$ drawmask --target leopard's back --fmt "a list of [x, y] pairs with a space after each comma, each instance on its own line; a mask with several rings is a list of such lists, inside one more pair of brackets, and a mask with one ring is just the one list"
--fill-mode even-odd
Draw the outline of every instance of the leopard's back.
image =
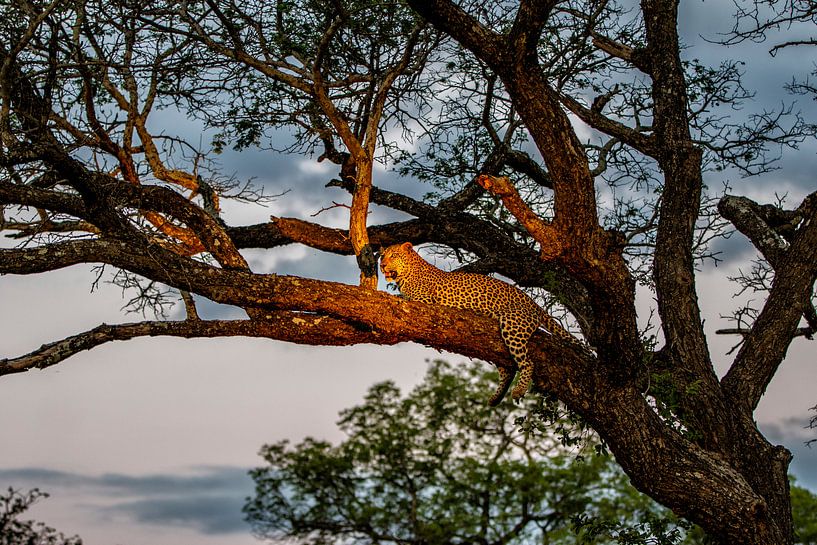
[[535, 323], [537, 328], [541, 323], [541, 308], [523, 292], [517, 288], [500, 280], [487, 276], [470, 273], [451, 272], [438, 279], [433, 287], [434, 302], [440, 304], [457, 308], [467, 309], [496, 318], [509, 314], [525, 314], [531, 323]]
[[[410, 242], [389, 247], [382, 251], [380, 268], [387, 280], [397, 284], [403, 296], [412, 300], [469, 310], [498, 319], [502, 339], [520, 372], [520, 378], [513, 392], [513, 398], [518, 399], [526, 393], [533, 379], [533, 364], [527, 356], [527, 345], [531, 336], [540, 326], [544, 326], [550, 333], [580, 345], [573, 337], [527, 295], [516, 287], [491, 277], [472, 273], [456, 272], [445, 272], [422, 259], [412, 248]], [[500, 384], [490, 401], [490, 405], [496, 405], [504, 396], [515, 374], [499, 366]]]

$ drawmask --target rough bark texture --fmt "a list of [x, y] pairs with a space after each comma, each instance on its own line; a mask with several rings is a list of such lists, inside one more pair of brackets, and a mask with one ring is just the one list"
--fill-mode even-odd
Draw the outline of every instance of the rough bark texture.
[[[278, 66], [250, 55], [234, 25], [227, 24], [222, 43], [175, 10], [190, 28], [185, 38], [314, 99], [335, 131], [322, 137], [328, 158], [342, 165], [343, 180], [331, 183], [353, 195], [349, 229], [333, 229], [297, 218], [273, 217], [263, 225], [229, 227], [217, 218], [217, 207], [201, 207], [171, 188], [141, 184], [134, 156], [143, 152], [157, 180], [189, 190], [202, 190], [194, 175], [165, 168], [147, 130], [146, 111], [130, 78], [131, 95], [119, 94], [109, 78], [101, 82], [131, 119], [121, 142], [115, 143], [94, 116], [95, 72], [79, 68], [90, 130], [87, 135], [54, 112], [45, 84], [0, 43], [1, 152], [0, 205], [39, 209], [47, 219], [21, 230], [84, 231], [84, 237], [0, 251], [0, 274], [34, 274], [82, 263], [108, 264], [182, 291], [189, 311], [187, 321], [105, 325], [47, 345], [26, 355], [0, 360], [0, 375], [47, 367], [102, 343], [144, 336], [206, 337], [243, 335], [322, 345], [419, 343], [508, 367], [513, 366], [493, 320], [457, 310], [408, 301], [377, 291], [374, 249], [399, 242], [435, 242], [478, 256], [467, 270], [500, 273], [522, 285], [549, 288], [573, 315], [597, 355], [579, 351], [555, 337], [536, 333], [530, 344], [537, 388], [553, 394], [593, 425], [638, 488], [701, 526], [720, 543], [787, 545], [793, 542], [787, 475], [790, 453], [769, 443], [755, 427], [752, 413], [780, 365], [804, 315], [812, 333], [817, 329], [817, 315], [811, 303], [817, 269], [817, 192], [794, 211], [771, 210], [742, 197], [727, 196], [721, 201], [720, 212], [756, 245], [776, 272], [767, 300], [723, 380], [716, 378], [700, 318], [692, 250], [702, 191], [702, 153], [689, 134], [689, 107], [677, 29], [678, 0], [642, 0], [644, 46], [635, 49], [598, 34], [588, 38], [599, 50], [623, 60], [651, 79], [652, 128], [638, 131], [603, 115], [603, 104], [588, 107], [561, 93], [540, 64], [541, 35], [559, 2], [523, 0], [505, 33], [491, 29], [449, 0], [409, 0], [413, 8], [430, 23], [472, 52], [505, 88], [547, 167], [499, 149], [473, 183], [434, 206], [372, 185], [372, 167], [378, 128], [390, 85], [411, 60], [412, 40], [401, 58], [378, 82], [353, 73], [350, 80], [370, 85], [369, 117], [356, 130], [334, 106], [329, 84], [322, 79], [321, 62], [343, 17], [334, 13], [311, 66]], [[594, 181], [586, 152], [566, 111], [655, 161], [662, 175], [653, 276], [664, 345], [652, 353], [646, 352], [637, 329], [634, 279], [624, 259], [622, 236], [601, 228]], [[239, 250], [295, 244], [359, 258], [361, 286], [252, 272]], [[515, 164], [554, 193], [554, 217], [545, 219], [522, 196], [510, 177], [497, 176], [502, 166]], [[467, 210], [485, 190], [500, 200], [535, 246]], [[248, 321], [198, 320], [190, 293], [247, 309]], [[59, 136], [74, 135], [81, 149], [88, 139], [119, 162], [117, 172], [104, 172], [78, 158]], [[669, 378], [676, 405], [671, 419], [659, 416], [644, 389], [654, 372]], [[410, 220], [373, 227], [366, 223], [370, 202], [414, 216]], [[203, 251], [215, 258], [212, 265], [190, 257]], [[333, 149], [334, 136], [346, 145], [347, 153]], [[215, 0], [207, 4], [226, 21]], [[39, 175], [24, 180], [29, 165]], [[133, 217], [147, 219], [154, 228], [146, 228]], [[134, 134], [147, 144], [133, 147]]]
[[[581, 411], [607, 441], [636, 486], [702, 526], [724, 543], [791, 543], [792, 533], [786, 474], [789, 458], [784, 449], [773, 447], [756, 431], [747, 402], [760, 398], [751, 388], [764, 388], [779, 363], [803, 311], [801, 303], [811, 292], [813, 269], [800, 262], [793, 266], [802, 272], [787, 290], [789, 307], [782, 322], [772, 318], [778, 311], [774, 290], [754, 333], [769, 340], [745, 343], [732, 370], [746, 380], [740, 395], [731, 395], [730, 384], [744, 384], [727, 376], [723, 389], [716, 378], [703, 332], [694, 281], [693, 236], [701, 194], [701, 153], [692, 142], [687, 121], [687, 100], [676, 29], [677, 3], [673, 0], [642, 2], [647, 45], [634, 66], [648, 72], [653, 82], [653, 137], [649, 144], [640, 139], [635, 144], [658, 162], [665, 178], [657, 237], [654, 274], [660, 316], [666, 343], [661, 355], [669, 364], [678, 386], [696, 385], [680, 397], [680, 410], [690, 434], [683, 436], [667, 429], [644, 403], [625, 370], [639, 364], [638, 352], [633, 346], [633, 292], [614, 247], [595, 224], [595, 205], [586, 161], [557, 97], [542, 76], [533, 49], [540, 26], [535, 13], [545, 14], [550, 8], [547, 3], [522, 2], [513, 29], [506, 35], [495, 34], [446, 0], [412, 0], [412, 5], [434, 24], [457, 39], [497, 72], [513, 97], [555, 181], [556, 214], [551, 226], [559, 232], [563, 245], [577, 245], [560, 253], [547, 244], [549, 236], [538, 236], [544, 258], [558, 260], [588, 288], [597, 322], [591, 338], [599, 347], [599, 375], [608, 375], [610, 380], [596, 386], [594, 400], [580, 402]], [[495, 184], [487, 189], [497, 192], [524, 226], [528, 215], [510, 188]], [[595, 116], [573, 102], [566, 104], [592, 124]], [[807, 246], [808, 227], [801, 227], [798, 241]], [[548, 229], [528, 223], [530, 232], [548, 234]], [[785, 280], [775, 282], [784, 290]]]

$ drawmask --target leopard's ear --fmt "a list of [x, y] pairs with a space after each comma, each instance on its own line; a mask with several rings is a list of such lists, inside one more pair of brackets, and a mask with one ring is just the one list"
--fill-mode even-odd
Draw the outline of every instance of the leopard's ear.
[[401, 247], [405, 250], [412, 250], [413, 247], [411, 243], [410, 242], [406, 242], [401, 245]]

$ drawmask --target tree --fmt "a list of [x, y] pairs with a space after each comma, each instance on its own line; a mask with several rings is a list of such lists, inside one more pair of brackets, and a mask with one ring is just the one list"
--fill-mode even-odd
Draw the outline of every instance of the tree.
[[817, 507], [817, 497], [805, 489], [796, 485], [792, 478], [792, 496], [793, 516], [795, 524], [795, 534], [797, 542], [806, 545], [812, 545], [817, 543]]
[[[619, 530], [624, 526], [634, 533], [646, 518], [663, 521], [666, 535], [684, 536], [672, 514], [633, 489], [609, 457], [592, 453], [593, 437], [561, 417], [555, 420], [557, 404], [530, 397], [523, 401], [522, 412], [507, 400], [494, 410], [486, 406], [483, 398], [494, 377], [472, 366], [453, 366], [439, 360], [432, 363], [424, 381], [404, 397], [391, 381], [371, 386], [362, 404], [343, 411], [337, 424], [347, 437], [336, 446], [312, 438], [292, 447], [285, 441], [262, 447], [261, 454], [267, 464], [251, 472], [257, 491], [244, 508], [255, 535], [269, 539], [295, 538], [306, 543], [521, 543], [538, 542], [558, 544], [578, 543], [579, 537], [571, 529], [572, 519], [594, 520], [597, 531], [601, 520]], [[587, 530], [584, 543], [606, 543], [604, 532], [592, 538]], [[545, 427], [538, 427], [545, 412], [549, 415]]]
[[[669, 543], [691, 545], [708, 543], [704, 534], [636, 490], [591, 433], [552, 398], [525, 398], [519, 407], [506, 400], [495, 409], [485, 406], [484, 395], [494, 379], [493, 374], [470, 365], [455, 365], [439, 360], [431, 362], [424, 381], [404, 396], [391, 381], [371, 386], [362, 404], [342, 411], [338, 425], [346, 437], [337, 445], [310, 438], [292, 447], [286, 440], [261, 447], [265, 465], [250, 472], [257, 488], [243, 510], [257, 537], [273, 540], [292, 538], [308, 543], [478, 543], [621, 544]], [[793, 517], [798, 541], [812, 543], [817, 514], [814, 494], [792, 483]]]
[[[300, 137], [306, 141], [320, 140], [325, 149], [319, 160], [327, 159], [341, 166], [341, 181], [350, 185], [352, 194], [349, 235], [361, 272], [361, 286], [377, 289], [376, 260], [366, 227], [372, 184], [372, 172], [376, 158], [382, 118], [388, 102], [398, 103], [407, 90], [405, 82], [414, 83], [438, 40], [437, 35], [404, 5], [347, 2], [295, 2], [235, 4], [229, 1], [222, 6], [212, 2], [173, 3], [147, 13], [151, 24], [166, 33], [195, 39], [217, 56], [233, 60], [251, 70], [238, 80], [238, 94], [255, 94], [253, 83], [258, 75], [272, 82], [273, 90], [264, 87], [249, 105], [251, 121], [261, 116], [284, 119], [285, 123], [307, 132]], [[252, 140], [266, 128], [253, 122], [239, 128], [229, 121], [225, 128], [228, 133], [238, 132]], [[242, 110], [240, 106], [228, 114], [231, 121]], [[335, 145], [335, 135], [347, 151], [338, 151]], [[278, 107], [265, 104], [268, 98]]]
[[41, 498], [47, 498], [49, 495], [35, 488], [26, 493], [9, 488], [5, 495], [0, 496], [0, 545], [82, 545], [81, 539], [77, 536], [67, 538], [62, 534], [40, 522], [19, 520], [19, 517]]
[[[23, 238], [26, 245], [0, 250], [0, 274], [34, 274], [89, 261], [117, 269], [117, 281], [137, 289], [134, 305], [163, 305], [172, 295], [185, 301], [189, 319], [101, 326], [0, 363], [0, 374], [56, 364], [73, 354], [111, 340], [149, 335], [208, 336], [246, 335], [325, 345], [414, 341], [510, 368], [512, 364], [491, 319], [403, 300], [368, 289], [372, 263], [360, 250], [403, 241], [440, 244], [475, 271], [500, 273], [523, 286], [549, 290], [596, 353], [586, 355], [543, 333], [530, 342], [537, 388], [557, 397], [595, 429], [637, 488], [698, 525], [721, 543], [793, 543], [787, 450], [769, 443], [754, 425], [753, 412], [795, 337], [801, 342], [816, 330], [813, 287], [817, 272], [817, 192], [788, 210], [733, 195], [707, 193], [703, 179], [734, 168], [748, 175], [772, 168], [775, 146], [795, 147], [814, 131], [789, 109], [754, 114], [734, 123], [720, 114], [747, 99], [736, 62], [712, 68], [683, 58], [677, 28], [677, 0], [644, 0], [633, 12], [611, 0], [519, 1], [486, 8], [480, 3], [410, 0], [410, 7], [445, 38], [439, 40], [409, 12], [394, 19], [376, 16], [392, 39], [370, 36], [358, 16], [383, 13], [379, 3], [211, 1], [162, 3], [57, 1], [4, 3], [0, 47], [0, 202], [4, 207], [3, 229]], [[219, 216], [218, 197], [258, 198], [256, 193], [208, 170], [205, 152], [168, 135], [151, 133], [148, 117], [160, 107], [183, 108], [232, 134], [252, 135], [263, 123], [303, 125], [305, 140], [355, 157], [348, 131], [333, 121], [326, 93], [346, 124], [378, 131], [383, 152], [392, 152], [394, 128], [412, 130], [428, 154], [400, 158], [408, 176], [433, 179], [441, 192], [427, 201], [342, 180], [356, 203], [373, 202], [414, 216], [411, 220], [367, 227], [362, 246], [350, 242], [351, 233], [297, 218], [274, 218], [262, 225], [230, 227]], [[708, 242], [722, 233], [727, 219], [758, 248], [767, 267], [765, 300], [735, 328], [742, 342], [725, 377], [716, 377], [702, 324], [695, 283], [697, 263], [708, 255]], [[271, 248], [293, 243], [360, 258], [363, 287], [251, 272], [241, 249]], [[249, 321], [199, 321], [190, 293], [247, 309]], [[242, 101], [249, 81], [276, 104], [300, 106], [291, 120], [241, 107], [233, 117], [231, 106]], [[654, 291], [660, 328], [655, 339], [642, 339], [635, 300], [637, 281]], [[451, 62], [406, 64], [406, 52], [423, 43], [431, 51], [450, 53]], [[335, 50], [339, 37], [354, 46], [326, 65], [320, 52]], [[293, 33], [298, 41], [286, 42], [297, 14], [309, 14], [308, 27]], [[292, 73], [311, 83], [309, 89], [282, 83]], [[594, 136], [585, 146], [577, 134], [579, 126]], [[382, 104], [379, 124], [364, 122]], [[368, 47], [383, 42], [389, 52]]]

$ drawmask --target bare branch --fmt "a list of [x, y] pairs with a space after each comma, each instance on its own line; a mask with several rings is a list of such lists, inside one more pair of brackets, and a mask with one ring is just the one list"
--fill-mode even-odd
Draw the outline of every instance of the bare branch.
[[611, 39], [596, 32], [592, 32], [593, 44], [597, 47], [611, 56], [619, 58], [628, 62], [646, 74], [651, 74], [651, 60], [645, 49], [636, 49]]
[[[752, 329], [750, 328], [723, 328], [715, 331], [716, 334], [727, 335], [737, 335], [746, 336], [751, 333]], [[797, 328], [794, 334], [794, 337], [803, 336], [811, 341], [814, 331], [810, 326], [806, 328]]]
[[817, 275], [817, 206], [813, 206], [817, 198], [817, 193], [813, 193], [806, 200], [812, 205], [804, 207], [807, 211], [791, 244], [775, 263], [775, 279], [767, 300], [749, 334], [744, 337], [744, 342], [732, 366], [722, 380], [723, 390], [729, 394], [734, 403], [745, 403], [750, 409], [754, 409], [783, 359], [812, 293]]
[[363, 331], [336, 319], [294, 312], [266, 312], [262, 320], [245, 320], [231, 321], [190, 319], [182, 321], [151, 321], [113, 325], [102, 324], [91, 330], [47, 344], [28, 354], [14, 358], [0, 359], [0, 376], [36, 369], [44, 369], [57, 364], [78, 353], [112, 341], [122, 341], [145, 336], [169, 336], [187, 338], [206, 338], [236, 336], [261, 337], [305, 344], [312, 344], [316, 336], [335, 346], [373, 342], [372, 332]]
[[559, 98], [567, 108], [589, 125], [631, 146], [647, 156], [656, 157], [658, 152], [654, 138], [644, 134], [619, 122], [612, 120], [601, 114], [599, 110], [586, 107], [570, 96], [563, 94]]
[[552, 225], [538, 217], [522, 199], [508, 178], [485, 175], [479, 175], [476, 182], [489, 192], [501, 198], [505, 205], [540, 245], [541, 256], [544, 261], [551, 261], [560, 255], [563, 249], [561, 238]]

